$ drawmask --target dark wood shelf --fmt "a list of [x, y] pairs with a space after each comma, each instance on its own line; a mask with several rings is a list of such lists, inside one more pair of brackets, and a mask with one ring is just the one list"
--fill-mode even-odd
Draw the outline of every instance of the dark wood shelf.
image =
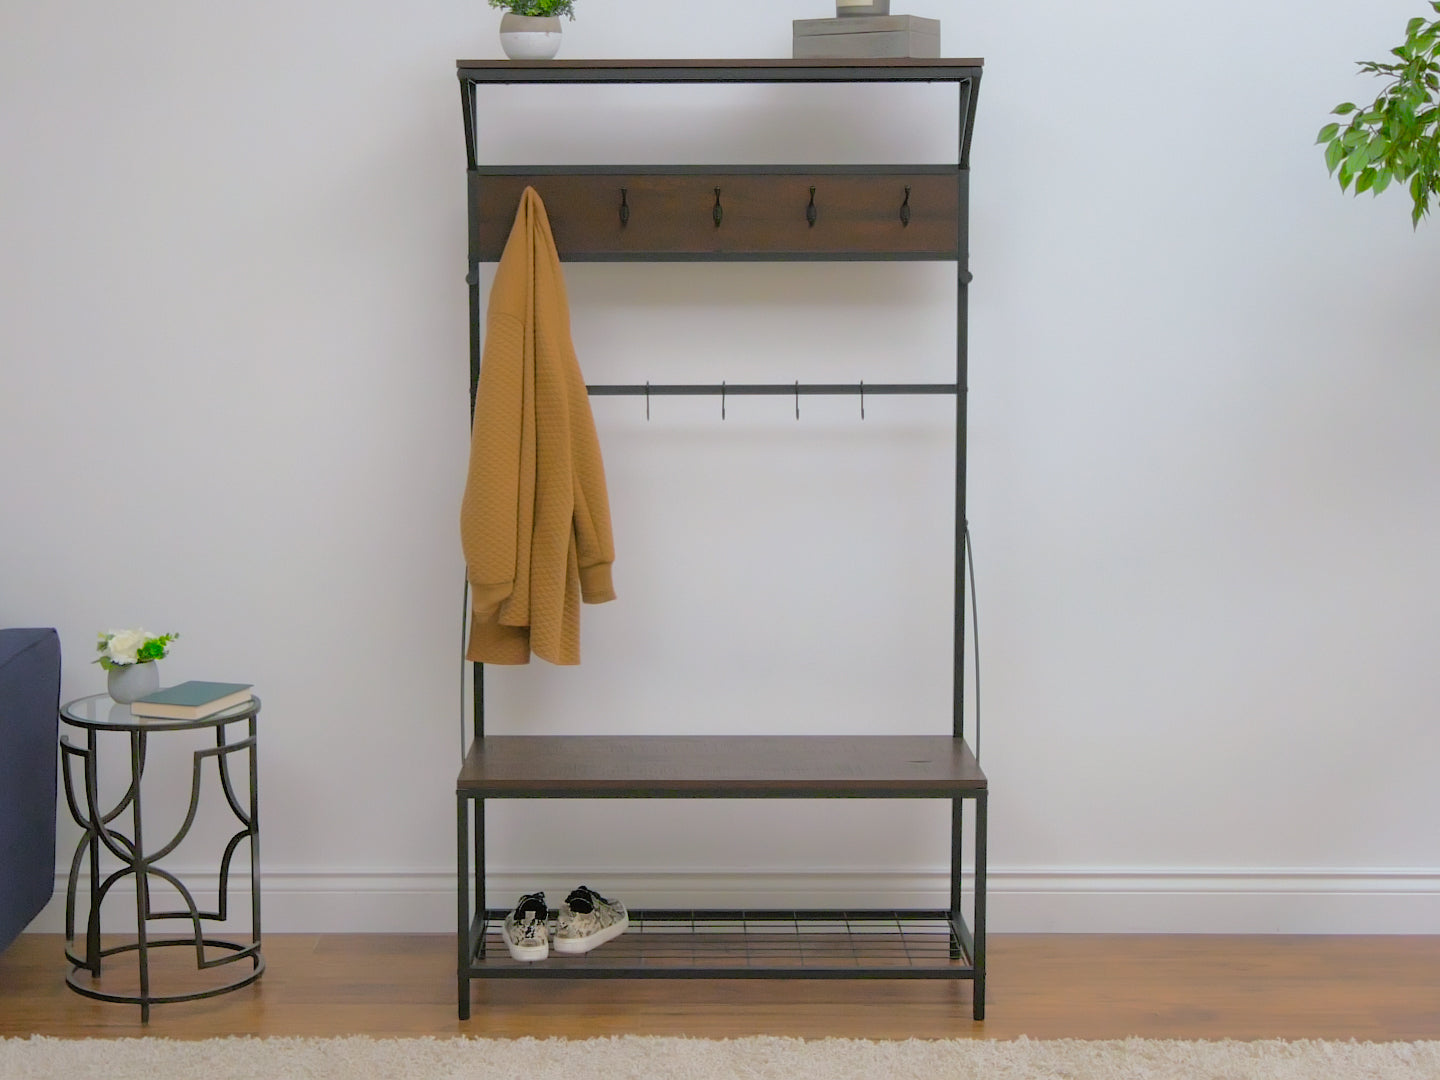
[[542, 83], [547, 82], [767, 82], [953, 81], [979, 75], [985, 61], [977, 58], [802, 59], [616, 59], [516, 60], [459, 60], [456, 67], [460, 77], [480, 82]]
[[955, 798], [986, 790], [987, 780], [963, 739], [944, 736], [486, 736], [473, 743], [457, 780], [457, 793], [482, 798]]

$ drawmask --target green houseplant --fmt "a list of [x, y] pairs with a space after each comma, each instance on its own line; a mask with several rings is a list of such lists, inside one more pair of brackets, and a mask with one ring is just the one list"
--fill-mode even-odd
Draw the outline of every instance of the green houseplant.
[[[1331, 112], [1348, 120], [1327, 123], [1320, 131], [1316, 142], [1324, 145], [1327, 166], [1345, 192], [1353, 185], [1355, 195], [1370, 189], [1376, 196], [1394, 181], [1407, 182], [1413, 203], [1412, 222], [1415, 227], [1429, 210], [1432, 197], [1440, 194], [1440, 19], [1413, 18], [1407, 22], [1405, 42], [1390, 51], [1397, 62], [1359, 61], [1360, 70], [1390, 80], [1372, 103], [1363, 107], [1346, 101]], [[1430, 7], [1440, 16], [1440, 0], [1430, 0]]]
[[573, 20], [573, 0], [488, 0], [491, 7], [499, 8], [520, 16], [545, 18], [566, 16]]
[[107, 673], [107, 690], [114, 701], [127, 705], [159, 688], [157, 661], [168, 656], [168, 646], [180, 636], [176, 633], [153, 634], [140, 627], [99, 633], [97, 643], [97, 662]]

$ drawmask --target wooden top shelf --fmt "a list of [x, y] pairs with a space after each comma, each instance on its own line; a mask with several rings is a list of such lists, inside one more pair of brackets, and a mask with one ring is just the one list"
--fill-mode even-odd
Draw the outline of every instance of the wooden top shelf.
[[897, 58], [889, 59], [702, 59], [464, 60], [456, 61], [459, 78], [479, 82], [545, 83], [550, 82], [840, 82], [873, 81], [958, 81], [978, 77], [983, 67], [982, 58]]
[[948, 736], [486, 736], [473, 743], [457, 780], [457, 793], [487, 798], [567, 797], [578, 798], [832, 798], [950, 798], [986, 791], [987, 780], [964, 740]]

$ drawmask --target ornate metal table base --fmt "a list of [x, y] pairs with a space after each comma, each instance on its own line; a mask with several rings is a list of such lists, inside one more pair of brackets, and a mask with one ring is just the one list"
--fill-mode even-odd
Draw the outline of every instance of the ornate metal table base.
[[[256, 718], [261, 704], [258, 699], [197, 721], [163, 721], [134, 719], [128, 707], [115, 705], [103, 694], [69, 703], [61, 708], [61, 720], [87, 733], [83, 749], [61, 738], [65, 793], [73, 818], [85, 830], [72, 857], [66, 893], [65, 954], [72, 967], [65, 981], [73, 991], [94, 999], [140, 1005], [142, 1022], [148, 1022], [151, 1005], [201, 999], [229, 992], [255, 982], [265, 971], [261, 949]], [[189, 809], [176, 834], [158, 849], [147, 850], [143, 839], [141, 790], [149, 737], [157, 732], [214, 730], [216, 745], [193, 751]], [[225, 799], [241, 827], [229, 840], [221, 862], [216, 910], [202, 912], [189, 888], [175, 875], [158, 864], [187, 837], [197, 814], [205, 764], [214, 759]], [[150, 952], [151, 948], [194, 948], [197, 971], [207, 971], [249, 959], [252, 966], [227, 982], [186, 993], [158, 993], [151, 987]], [[227, 920], [231, 863], [238, 847], [249, 840], [252, 936], [245, 944], [204, 935], [204, 923]], [[128, 790], [109, 811], [100, 810], [97, 737], [100, 730], [128, 733], [131, 769]], [[136, 929], [135, 938], [107, 948], [101, 945], [101, 910], [113, 886], [129, 877], [135, 881]], [[139, 994], [108, 992], [94, 985], [101, 975], [103, 958], [129, 953], [138, 954]], [[88, 867], [89, 901], [83, 952], [76, 952], [76, 902], [82, 867]], [[151, 903], [152, 877], [163, 881], [179, 894], [185, 909], [156, 911]], [[249, 804], [241, 804], [231, 779], [231, 757], [242, 752], [248, 760]], [[151, 938], [150, 929], [156, 922], [186, 920], [191, 931], [187, 936]], [[83, 801], [78, 799], [70, 765], [77, 758], [83, 767]], [[118, 868], [101, 879], [101, 849], [118, 860]], [[129, 809], [132, 835], [126, 835], [111, 824]], [[243, 723], [247, 733], [239, 739], [228, 738], [230, 726]]]

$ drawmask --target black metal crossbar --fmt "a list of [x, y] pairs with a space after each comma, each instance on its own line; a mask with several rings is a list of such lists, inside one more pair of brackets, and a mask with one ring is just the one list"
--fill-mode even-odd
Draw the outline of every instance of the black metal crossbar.
[[959, 388], [955, 383], [888, 383], [872, 384], [861, 382], [844, 384], [729, 384], [600, 384], [587, 386], [590, 396], [764, 396], [875, 394], [880, 395], [955, 395]]

